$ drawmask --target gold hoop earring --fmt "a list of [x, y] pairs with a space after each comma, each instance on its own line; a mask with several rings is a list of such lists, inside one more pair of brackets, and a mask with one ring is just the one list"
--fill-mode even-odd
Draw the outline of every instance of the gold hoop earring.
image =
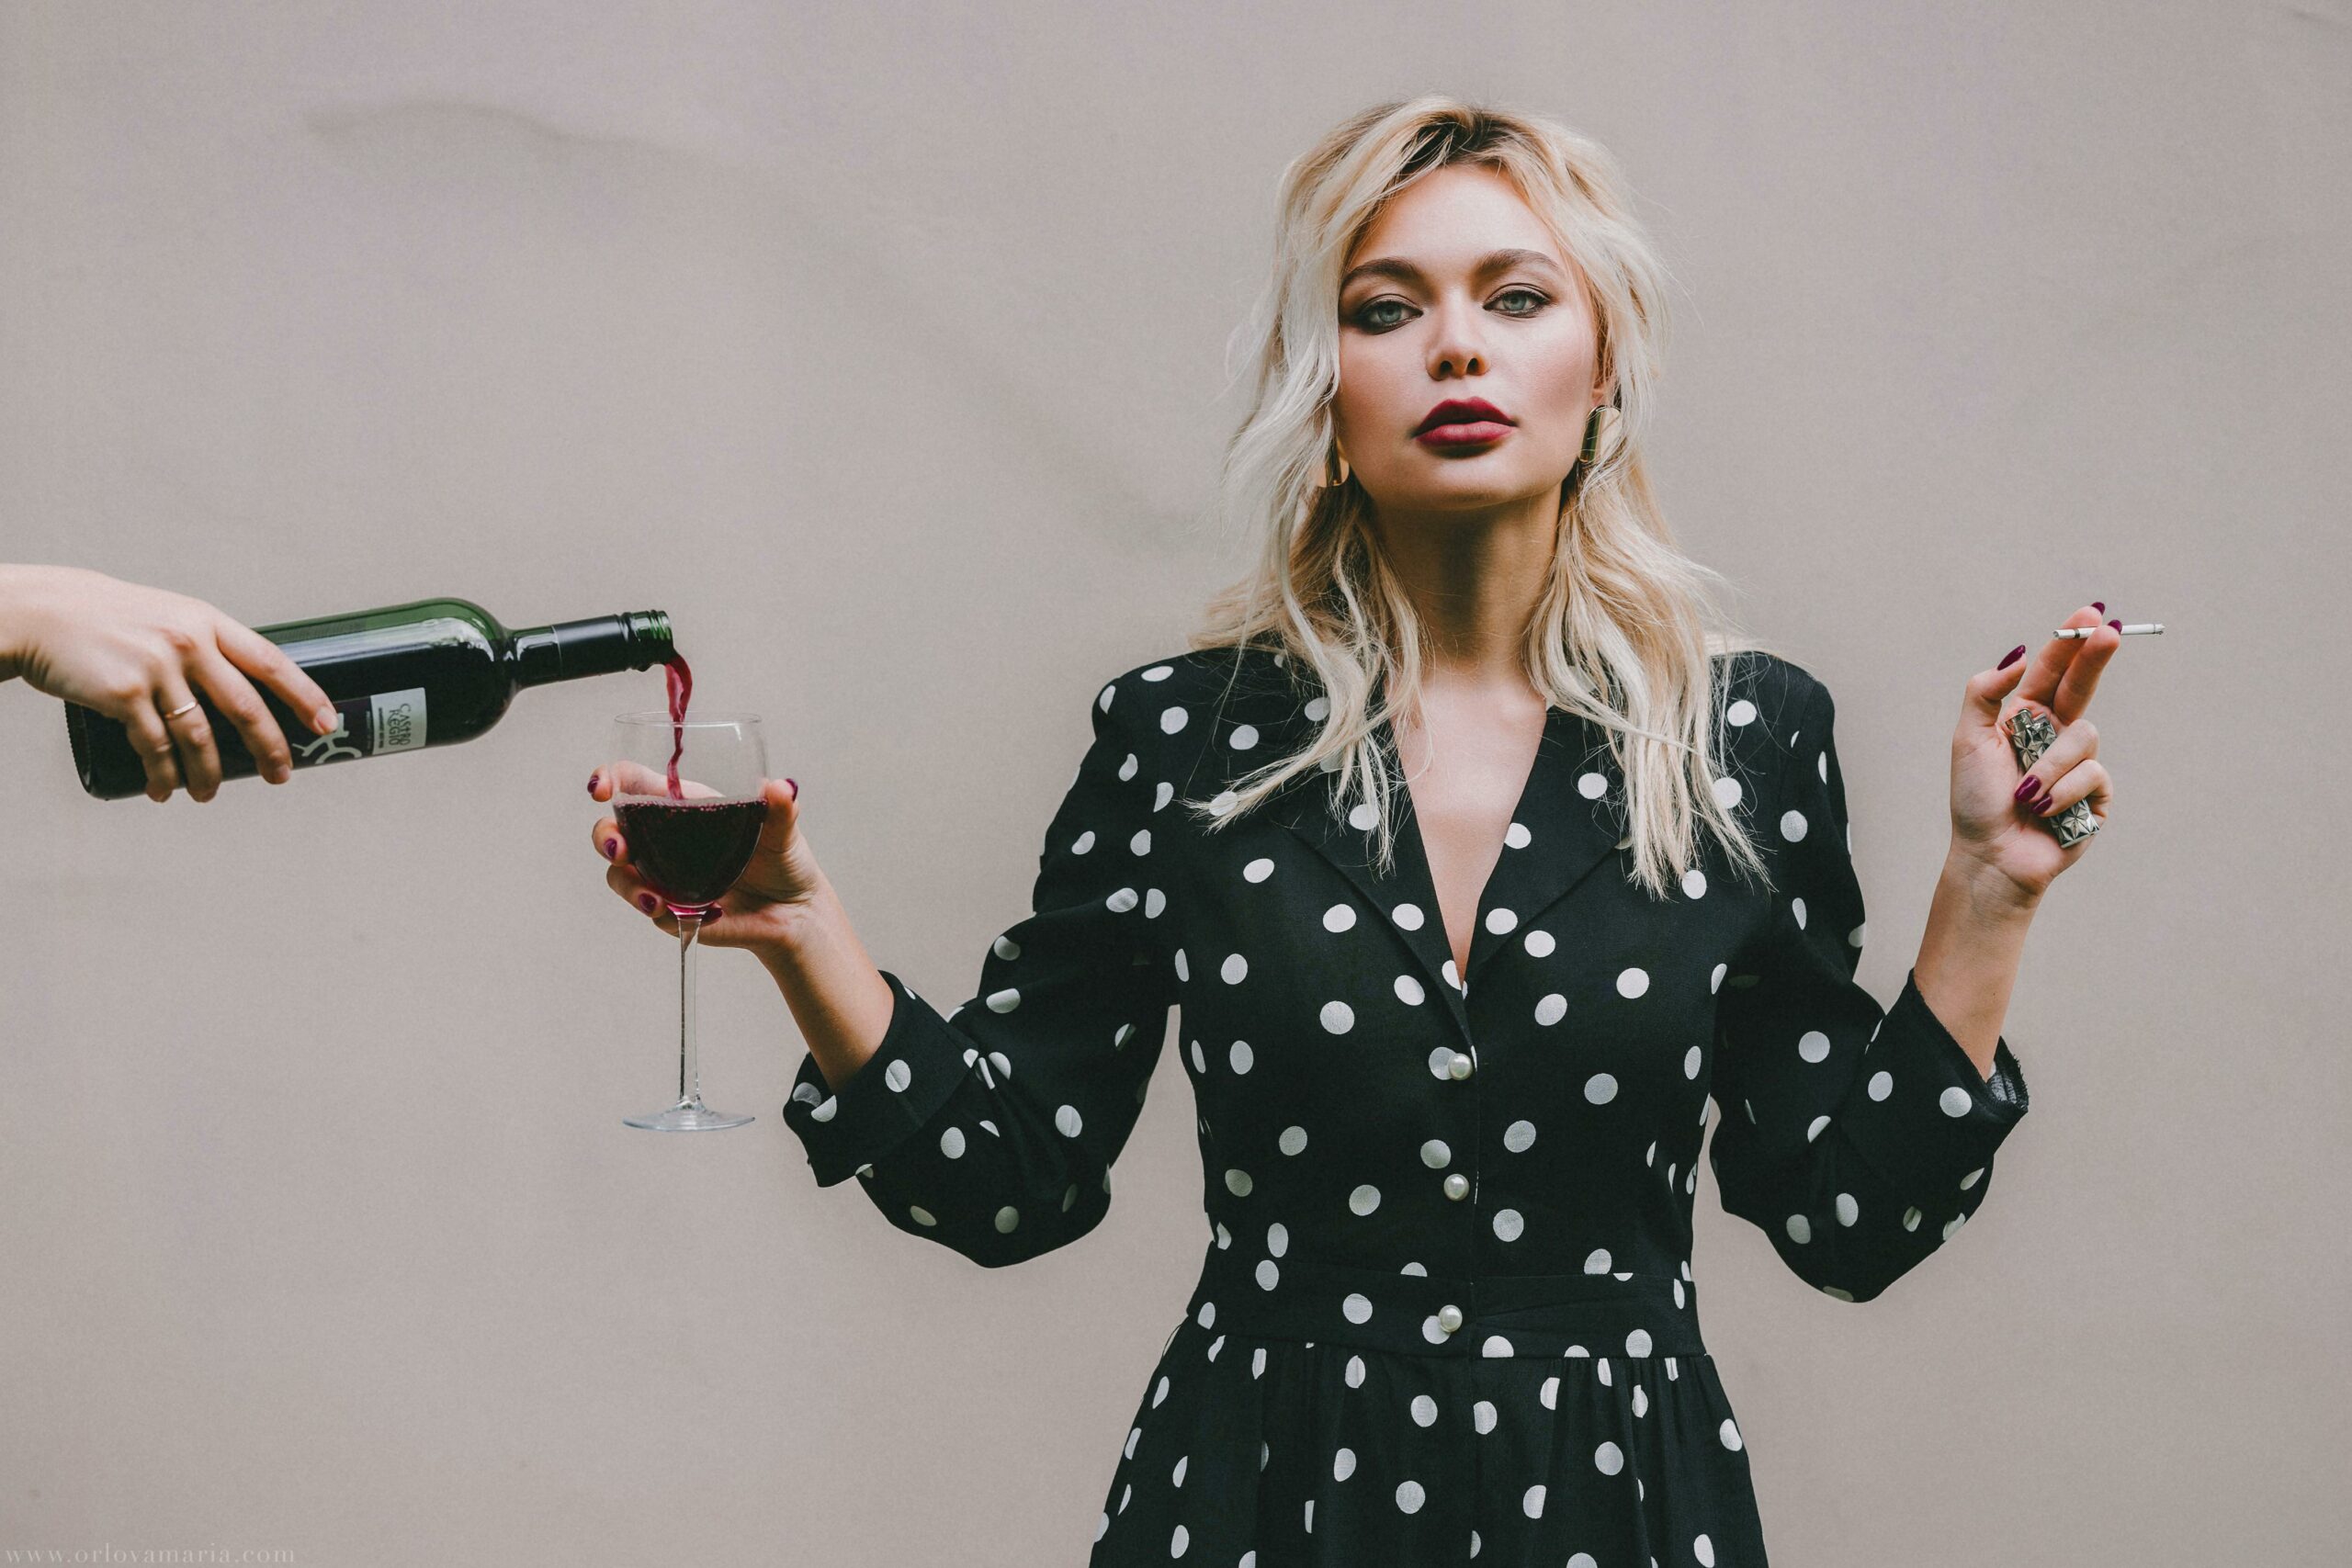
[[1335, 438], [1327, 455], [1323, 488], [1330, 489], [1343, 486], [1349, 479], [1351, 470], [1341, 448]]

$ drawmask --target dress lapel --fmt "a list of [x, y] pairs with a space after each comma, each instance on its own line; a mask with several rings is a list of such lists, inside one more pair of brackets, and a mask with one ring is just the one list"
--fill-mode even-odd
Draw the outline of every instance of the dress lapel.
[[[1408, 790], [1398, 791], [1392, 864], [1384, 876], [1374, 866], [1374, 831], [1370, 824], [1333, 814], [1329, 805], [1331, 774], [1312, 773], [1293, 781], [1265, 803], [1266, 814], [1308, 843], [1352, 885], [1367, 907], [1359, 917], [1378, 920], [1413, 958], [1430, 999], [1444, 1007], [1465, 1041], [1470, 1035], [1464, 994], [1495, 953], [1514, 940], [1617, 847], [1623, 836], [1622, 784], [1600, 728], [1562, 707], [1547, 709], [1544, 734], [1513, 813], [1511, 827], [1481, 897], [1464, 987], [1447, 978], [1452, 964], [1423, 839]], [[1253, 750], [1250, 765], [1296, 750], [1320, 721], [1306, 711], [1317, 693], [1308, 675], [1295, 685], [1266, 661], [1275, 679], [1258, 683], [1230, 707], [1280, 751]], [[1384, 723], [1374, 736], [1393, 769], [1397, 763], [1394, 731]], [[1408, 903], [1419, 913], [1418, 924], [1399, 925], [1394, 915]]]

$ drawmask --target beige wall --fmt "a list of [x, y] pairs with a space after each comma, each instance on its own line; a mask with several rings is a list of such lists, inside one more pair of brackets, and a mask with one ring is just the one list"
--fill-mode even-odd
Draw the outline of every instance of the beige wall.
[[[1883, 1302], [1843, 1308], [1799, 1284], [1702, 1184], [1697, 1270], [1779, 1562], [1934, 1565], [2338, 1561], [2346, 1535], [2346, 1053], [2331, 992], [2346, 939], [2342, 446], [2352, 350], [2352, 6], [2204, 4], [965, 6], [722, 3], [6, 4], [0, 4], [0, 558], [73, 561], [199, 593], [253, 622], [459, 592], [519, 623], [658, 605], [673, 614], [711, 702], [763, 710], [819, 849], [878, 959], [930, 995], [962, 997], [989, 937], [1018, 914], [1101, 678], [1170, 650], [1238, 554], [1199, 521], [1238, 400], [1221, 356], [1263, 268], [1277, 171], [1335, 118], [1375, 98], [1441, 87], [1558, 113], [1625, 160], [1683, 290], [1658, 464], [1682, 539], [1747, 586], [1746, 614], [1835, 690], [1871, 919], [1863, 978], [1891, 999], [1911, 958], [1945, 838], [1945, 748], [1964, 678], [2090, 597], [2169, 632], [2124, 645], [2095, 709], [2120, 797], [2112, 829], [2043, 907], [2007, 1028], [2035, 1094], [1986, 1213]], [[650, 674], [534, 694], [484, 741], [166, 807], [80, 796], [54, 703], [0, 689], [0, 1547], [263, 1549], [313, 1564], [1079, 1562], [1128, 1419], [1206, 1240], [1183, 1075], [1164, 1063], [1102, 1231], [1020, 1269], [989, 1272], [891, 1230], [851, 1186], [820, 1193], [776, 1114], [803, 1047], [757, 965], [722, 953], [704, 968], [708, 1095], [761, 1119], [737, 1134], [661, 1139], [621, 1127], [671, 1081], [671, 949], [603, 888], [582, 786], [612, 711], [658, 700]]]

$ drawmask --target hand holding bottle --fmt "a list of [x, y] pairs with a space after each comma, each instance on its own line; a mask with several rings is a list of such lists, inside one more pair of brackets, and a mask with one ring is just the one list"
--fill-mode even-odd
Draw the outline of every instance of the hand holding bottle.
[[[797, 828], [797, 786], [791, 780], [769, 780], [763, 792], [766, 818], [746, 868], [716, 904], [718, 914], [702, 921], [696, 941], [707, 945], [761, 948], [784, 945], [792, 921], [811, 903], [823, 876]], [[615, 816], [599, 818], [591, 832], [598, 854], [610, 863], [605, 878], [611, 889], [674, 936], [679, 929], [664, 897], [640, 875], [630, 859], [630, 847]], [[600, 803], [623, 795], [662, 795], [667, 784], [662, 773], [629, 761], [607, 763], [592, 773], [588, 792]], [[680, 786], [686, 798], [707, 797], [714, 792], [687, 780]]]
[[193, 799], [209, 802], [223, 782], [219, 747], [198, 693], [232, 722], [270, 781], [284, 784], [292, 774], [292, 756], [287, 738], [251, 682], [258, 679], [323, 735], [339, 723], [324, 691], [275, 644], [204, 601], [71, 567], [0, 565], [0, 679], [20, 674], [37, 690], [107, 715], [123, 724], [146, 772], [146, 794], [161, 802], [184, 783]]

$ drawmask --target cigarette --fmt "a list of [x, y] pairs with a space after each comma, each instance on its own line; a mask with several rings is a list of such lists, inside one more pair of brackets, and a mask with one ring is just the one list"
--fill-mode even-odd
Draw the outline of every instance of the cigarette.
[[[2124, 624], [2118, 628], [2122, 636], [2162, 634], [2165, 628], [2162, 623]], [[2053, 636], [2063, 638], [2086, 637], [2101, 628], [2098, 626], [2080, 628], [2058, 628]]]

